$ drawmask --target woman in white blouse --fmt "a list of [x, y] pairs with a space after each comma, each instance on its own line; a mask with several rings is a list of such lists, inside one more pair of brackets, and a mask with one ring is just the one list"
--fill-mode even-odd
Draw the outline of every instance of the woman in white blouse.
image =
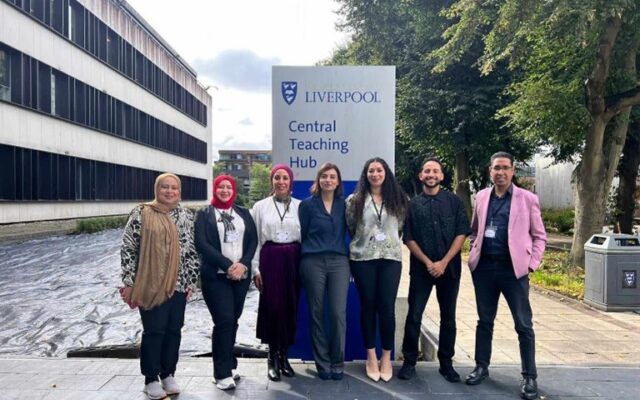
[[[352, 238], [350, 245], [350, 261], [351, 269], [361, 302], [361, 329], [367, 353], [366, 374], [370, 379], [388, 381], [392, 378], [392, 366], [390, 356], [394, 343], [395, 321], [395, 301], [400, 279], [402, 255], [402, 245], [400, 234], [408, 207], [407, 196], [398, 184], [391, 170], [383, 159], [377, 157], [368, 160], [365, 164], [355, 191], [347, 200], [346, 219]], [[376, 324], [379, 328], [382, 353], [379, 366], [376, 351]]]
[[253, 206], [252, 211], [258, 234], [258, 247], [252, 263], [255, 285], [261, 291], [256, 332], [258, 338], [269, 346], [268, 367], [268, 378], [273, 381], [278, 381], [282, 375], [292, 378], [295, 374], [288, 360], [287, 354], [289, 346], [295, 342], [297, 310], [300, 287], [298, 273], [300, 254], [300, 225], [298, 215], [299, 200], [291, 197], [291, 191], [293, 180], [293, 172], [286, 164], [276, 164], [271, 171], [272, 195], [258, 202]]

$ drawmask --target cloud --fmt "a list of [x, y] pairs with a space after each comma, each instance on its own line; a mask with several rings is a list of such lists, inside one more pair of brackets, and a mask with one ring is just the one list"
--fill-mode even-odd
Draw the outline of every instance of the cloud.
[[280, 59], [276, 57], [268, 58], [264, 58], [259, 56], [250, 50], [244, 49], [229, 49], [222, 52], [212, 59], [198, 59], [193, 62], [193, 66], [197, 70], [199, 74], [205, 76], [215, 83], [225, 87], [239, 89], [245, 91], [269, 91], [271, 86], [271, 69], [272, 65], [280, 64]]
[[245, 126], [251, 126], [255, 125], [251, 118], [248, 117], [243, 119], [239, 121], [238, 120], [238, 124]]

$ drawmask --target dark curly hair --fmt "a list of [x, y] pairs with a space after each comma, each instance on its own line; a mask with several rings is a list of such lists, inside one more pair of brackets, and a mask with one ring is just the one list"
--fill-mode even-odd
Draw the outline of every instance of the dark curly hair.
[[398, 220], [403, 221], [406, 215], [408, 207], [408, 197], [404, 191], [397, 182], [393, 173], [384, 159], [378, 157], [374, 157], [365, 162], [362, 172], [354, 192], [354, 196], [351, 202], [354, 212], [355, 228], [362, 220], [365, 200], [366, 196], [370, 191], [370, 184], [367, 178], [367, 173], [370, 166], [373, 162], [377, 162], [381, 164], [385, 172], [385, 177], [381, 189], [381, 193], [387, 213], [396, 217]]

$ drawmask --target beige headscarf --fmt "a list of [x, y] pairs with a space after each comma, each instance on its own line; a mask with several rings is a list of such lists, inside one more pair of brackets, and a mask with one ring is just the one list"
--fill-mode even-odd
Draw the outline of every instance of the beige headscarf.
[[168, 214], [177, 207], [180, 198], [174, 203], [168, 204], [159, 201], [160, 185], [165, 178], [174, 178], [181, 192], [181, 181], [176, 175], [169, 173], [163, 173], [156, 178], [154, 188], [155, 198], [152, 202], [144, 203], [141, 215], [141, 231], [138, 267], [131, 297], [132, 302], [147, 310], [161, 304], [173, 295], [177, 282], [177, 276], [180, 259], [180, 248], [178, 234], [176, 226]]

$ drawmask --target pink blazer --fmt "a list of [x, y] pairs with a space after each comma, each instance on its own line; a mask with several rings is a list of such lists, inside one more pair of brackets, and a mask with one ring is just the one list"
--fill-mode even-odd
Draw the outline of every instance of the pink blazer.
[[[508, 228], [508, 239], [509, 251], [516, 277], [520, 278], [528, 274], [530, 270], [534, 270], [539, 267], [546, 244], [546, 234], [541, 215], [539, 201], [537, 195], [513, 185]], [[471, 245], [468, 265], [472, 272], [477, 266], [480, 258], [487, 218], [488, 209], [491, 192], [494, 188], [486, 188], [477, 193], [472, 221], [470, 240]]]

